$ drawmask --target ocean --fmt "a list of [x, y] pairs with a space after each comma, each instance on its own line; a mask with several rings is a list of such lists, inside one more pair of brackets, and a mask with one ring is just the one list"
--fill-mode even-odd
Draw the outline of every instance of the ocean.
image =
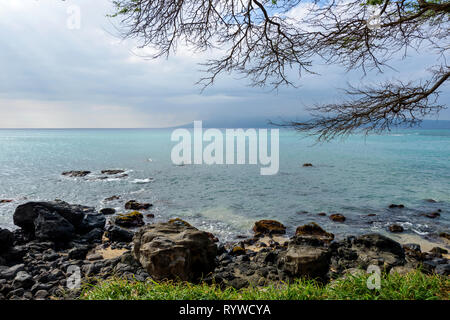
[[[148, 223], [179, 217], [204, 230], [212, 232], [222, 241], [230, 241], [241, 235], [250, 235], [254, 222], [261, 219], [276, 219], [287, 226], [289, 235], [293, 234], [297, 226], [313, 221], [340, 237], [370, 232], [386, 233], [387, 227], [393, 223], [401, 224], [408, 233], [430, 238], [442, 231], [448, 231], [450, 224], [450, 130], [401, 130], [381, 135], [353, 135], [346, 139], [318, 144], [312, 139], [287, 129], [280, 130], [280, 167], [277, 175], [260, 175], [260, 165], [174, 165], [171, 160], [171, 150], [176, 143], [170, 140], [172, 129], [68, 129], [12, 130], [0, 130], [0, 199], [10, 199], [14, 202], [0, 204], [0, 226], [14, 230], [13, 213], [16, 206], [29, 201], [60, 199], [69, 202], [102, 208], [112, 207], [124, 213], [124, 203], [132, 199], [154, 204], [148, 212], [155, 215], [154, 219], [146, 218]], [[100, 170], [123, 169], [128, 176], [124, 178], [109, 177], [101, 180]], [[93, 174], [80, 178], [65, 177], [60, 173], [71, 170], [90, 170]], [[344, 223], [333, 222], [326, 216], [318, 216], [319, 212], [343, 214], [347, 218]], [[433, 219], [422, 215], [439, 210], [441, 216]], [[406, 205], [404, 209], [388, 209], [390, 203]], [[107, 203], [103, 199], [117, 194], [121, 198]], [[303, 163], [312, 163], [314, 167], [303, 167]]]

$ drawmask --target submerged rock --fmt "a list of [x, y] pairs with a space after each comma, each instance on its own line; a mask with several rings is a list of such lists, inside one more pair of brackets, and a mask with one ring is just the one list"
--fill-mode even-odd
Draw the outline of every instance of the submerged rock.
[[115, 195], [104, 199], [104, 201], [110, 201], [119, 200], [120, 198], [120, 196]]
[[190, 281], [195, 281], [206, 275], [214, 269], [215, 265], [215, 258], [217, 254], [217, 246], [210, 238], [208, 234], [193, 227], [178, 224], [168, 223], [158, 223], [142, 227], [135, 235], [133, 241], [134, 244], [133, 255], [150, 275], [157, 280], [170, 279], [176, 279]]
[[331, 214], [329, 217], [332, 221], [337, 222], [344, 222], [346, 219], [347, 218], [343, 215], [338, 213], [336, 214]]
[[90, 174], [92, 172], [90, 171], [66, 171], [68, 172], [63, 172], [62, 175], [70, 177], [84, 177]]
[[401, 225], [395, 224], [393, 224], [388, 227], [389, 231], [395, 233], [399, 233], [404, 231], [404, 229]]
[[423, 214], [423, 216], [434, 219], [435, 218], [440, 217], [440, 212], [438, 211], [433, 211], [435, 212], [427, 213]]
[[117, 170], [102, 170], [101, 172], [102, 174], [113, 175], [124, 173], [126, 171], [122, 170], [118, 169], [119, 170], [115, 169]]
[[149, 209], [152, 205], [153, 204], [147, 203], [140, 203], [134, 200], [129, 200], [125, 205], [125, 209], [130, 210], [145, 210]]
[[262, 220], [255, 222], [253, 229], [253, 230], [256, 236], [262, 235], [281, 234], [285, 234], [286, 232], [286, 227], [281, 223], [275, 220]]

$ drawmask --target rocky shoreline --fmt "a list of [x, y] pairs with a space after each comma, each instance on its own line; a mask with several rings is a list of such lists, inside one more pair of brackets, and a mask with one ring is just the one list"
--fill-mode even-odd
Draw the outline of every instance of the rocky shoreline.
[[405, 273], [420, 267], [427, 273], [435, 273], [446, 276], [450, 275], [450, 265], [444, 248], [436, 247], [427, 252], [422, 252], [419, 244], [411, 243], [403, 245], [385, 236], [378, 234], [350, 236], [340, 241], [314, 223], [298, 227], [294, 236], [290, 238], [285, 237], [286, 228], [279, 222], [272, 220], [255, 221], [254, 236], [234, 243], [220, 243], [213, 234], [199, 230], [182, 219], [173, 219], [163, 223], [145, 224], [142, 212], [150, 208], [151, 204], [130, 200], [125, 205], [125, 209], [136, 211], [126, 214], [116, 214], [115, 210], [106, 208], [98, 211], [93, 208], [80, 205], [73, 205], [59, 200], [51, 202], [29, 202], [17, 207], [14, 213], [14, 224], [20, 228], [12, 232], [5, 229], [0, 229], [0, 299], [76, 299], [81, 293], [81, 287], [71, 285], [78, 275], [82, 283], [86, 281], [93, 282], [111, 277], [123, 277], [139, 281], [172, 279], [185, 281], [214, 283], [239, 289], [250, 285], [257, 286], [281, 281], [288, 282], [300, 277], [314, 278], [326, 282], [345, 275], [367, 269], [372, 264], [387, 272]]

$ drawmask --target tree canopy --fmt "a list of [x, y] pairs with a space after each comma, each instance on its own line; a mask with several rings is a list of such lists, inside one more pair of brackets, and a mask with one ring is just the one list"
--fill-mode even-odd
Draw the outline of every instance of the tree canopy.
[[343, 136], [362, 130], [367, 133], [385, 130], [397, 125], [410, 126], [418, 124], [424, 116], [437, 113], [446, 107], [438, 102], [439, 91], [450, 77], [450, 68], [446, 61], [448, 49], [450, 1], [444, 0], [226, 0], [114, 0], [116, 10], [113, 15], [120, 18], [120, 29], [124, 38], [138, 38], [142, 47], [151, 47], [157, 50], [154, 58], [173, 54], [181, 42], [199, 51], [220, 48], [224, 55], [204, 62], [205, 76], [198, 81], [205, 86], [213, 84], [219, 74], [233, 72], [247, 77], [251, 85], [277, 88], [283, 85], [295, 85], [290, 75], [294, 69], [300, 78], [305, 73], [315, 73], [313, 63], [321, 60], [328, 64], [338, 64], [349, 70], [359, 70], [364, 73], [373, 70], [383, 72], [394, 58], [400, 56], [406, 60], [408, 50], [420, 50], [433, 51], [437, 58], [430, 59], [429, 79], [404, 82], [398, 81], [388, 81], [375, 85], [346, 88], [347, 100], [339, 103], [310, 106], [312, 118], [304, 122], [291, 122], [287, 124], [301, 131], [317, 135], [319, 140], [328, 140], [338, 136]]

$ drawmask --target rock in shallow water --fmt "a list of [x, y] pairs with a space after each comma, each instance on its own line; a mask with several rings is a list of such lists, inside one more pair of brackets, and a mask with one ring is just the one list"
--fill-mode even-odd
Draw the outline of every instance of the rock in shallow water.
[[260, 235], [279, 234], [285, 234], [286, 232], [286, 227], [281, 223], [275, 220], [261, 220], [256, 222], [253, 228], [254, 234], [260, 236]]
[[393, 224], [388, 227], [389, 231], [395, 233], [399, 233], [404, 231], [404, 229], [401, 225]]
[[347, 218], [343, 215], [338, 213], [336, 214], [331, 214], [329, 218], [333, 221], [338, 222], [344, 222], [346, 219]]
[[334, 235], [332, 233], [328, 233], [317, 224], [313, 222], [302, 226], [299, 226], [296, 230], [296, 236], [308, 237], [309, 238], [315, 238], [324, 241], [329, 242], [333, 240], [334, 239]]
[[104, 208], [99, 211], [99, 212], [104, 215], [112, 215], [116, 213], [116, 210], [112, 208]]
[[145, 210], [149, 209], [152, 205], [153, 204], [147, 203], [140, 203], [134, 200], [129, 200], [125, 205], [125, 209], [130, 210]]
[[66, 171], [68, 172], [63, 172], [62, 175], [70, 177], [83, 177], [88, 175], [92, 172], [90, 171]]

